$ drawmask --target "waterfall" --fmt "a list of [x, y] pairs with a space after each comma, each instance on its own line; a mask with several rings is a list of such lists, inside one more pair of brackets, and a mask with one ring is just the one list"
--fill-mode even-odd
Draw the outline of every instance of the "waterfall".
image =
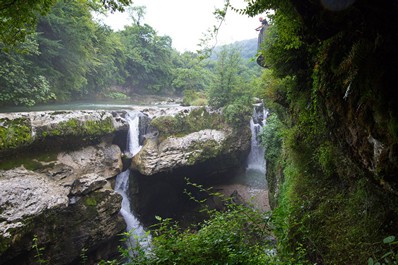
[[136, 154], [140, 151], [141, 147], [139, 144], [139, 115], [134, 115], [134, 113], [128, 113], [126, 117], [127, 121], [129, 125], [129, 129], [127, 139], [127, 149], [126, 151], [132, 154], [133, 157]]
[[261, 124], [255, 123], [252, 118], [250, 121], [251, 137], [251, 150], [248, 157], [247, 162], [247, 170], [252, 170], [261, 171], [259, 172], [265, 173], [265, 164], [264, 153], [264, 149], [260, 144], [258, 138], [262, 128]]
[[[116, 180], [115, 187], [115, 191], [122, 196], [122, 203], [120, 212], [125, 220], [127, 228], [126, 227], [127, 232], [132, 231], [132, 234], [130, 238], [130, 242], [131, 246], [135, 246], [136, 239], [137, 235], [140, 240], [139, 243], [142, 247], [147, 248], [149, 244], [149, 237], [147, 237], [143, 227], [138, 220], [133, 214], [131, 210], [130, 202], [129, 197], [129, 181], [130, 171], [128, 168], [127, 170], [117, 175]], [[127, 142], [126, 152], [130, 152], [133, 156], [139, 152], [141, 148], [139, 144], [139, 116], [137, 113], [127, 112], [126, 119], [129, 125], [128, 137]]]
[[254, 106], [253, 116], [250, 121], [251, 137], [251, 150], [248, 157], [247, 162], [247, 170], [251, 170], [258, 171], [264, 174], [266, 169], [265, 164], [266, 162], [264, 158], [264, 148], [260, 145], [259, 140], [259, 135], [261, 132], [262, 128], [265, 124], [265, 122], [268, 112], [264, 107], [262, 103]]

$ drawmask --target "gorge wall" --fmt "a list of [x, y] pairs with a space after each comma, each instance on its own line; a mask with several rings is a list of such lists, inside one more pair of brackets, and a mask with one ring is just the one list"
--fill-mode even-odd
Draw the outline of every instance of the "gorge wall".
[[[250, 148], [250, 130], [243, 129], [238, 132], [223, 122], [221, 114], [204, 108], [144, 109], [133, 110], [140, 115], [140, 141], [143, 147], [131, 163], [130, 154], [124, 154], [128, 129], [126, 118], [126, 111], [67, 111], [0, 114], [0, 264], [33, 264], [36, 253], [32, 250], [33, 238], [37, 235], [39, 247], [43, 247], [43, 256], [52, 264], [72, 264], [78, 261], [83, 249], [90, 262], [116, 255], [120, 239], [118, 235], [125, 230], [125, 222], [119, 213], [122, 197], [114, 191], [115, 176], [130, 166], [141, 181], [151, 182], [154, 188], [144, 192], [149, 194], [158, 192], [160, 201], [177, 195], [157, 182], [161, 182], [174, 188], [173, 180], [179, 182], [186, 176], [209, 177], [216, 178], [225, 173], [235, 170], [242, 164]], [[147, 203], [144, 208], [139, 200], [137, 205], [144, 217], [147, 206], [159, 207]], [[171, 199], [171, 206], [177, 202]], [[201, 176], [193, 172], [200, 172]]]

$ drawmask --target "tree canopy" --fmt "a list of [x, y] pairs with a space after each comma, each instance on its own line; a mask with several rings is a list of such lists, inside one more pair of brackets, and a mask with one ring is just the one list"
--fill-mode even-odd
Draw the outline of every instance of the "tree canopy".
[[[35, 32], [35, 28], [40, 15], [47, 15], [51, 9], [58, 1], [56, 0], [32, 0], [28, 1], [20, 0], [3, 0], [0, 4], [0, 17], [2, 21], [0, 25], [0, 41], [6, 45], [14, 45], [25, 40], [28, 35]], [[89, 0], [85, 1], [77, 1], [80, 3], [85, 3], [93, 7], [98, 7], [98, 5], [102, 5], [106, 9], [113, 11], [120, 10], [118, 11], [123, 11], [125, 7], [132, 3], [132, 0]]]

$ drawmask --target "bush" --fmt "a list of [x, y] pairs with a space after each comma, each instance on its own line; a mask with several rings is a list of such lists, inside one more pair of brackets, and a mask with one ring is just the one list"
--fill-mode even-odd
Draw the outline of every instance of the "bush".
[[199, 92], [192, 90], [185, 90], [184, 92], [183, 101], [183, 105], [186, 106], [205, 106], [207, 103], [207, 99], [205, 94], [201, 92]]
[[[209, 190], [203, 190], [212, 196], [218, 196], [224, 199], [225, 203], [225, 211], [218, 211], [205, 209], [210, 218], [183, 231], [178, 224], [169, 219], [162, 219], [158, 216], [159, 223], [152, 228], [152, 242], [150, 251], [144, 251], [142, 247], [138, 244], [128, 251], [123, 252], [130, 260], [129, 264], [236, 264], [282, 264], [274, 254], [274, 246], [273, 239], [270, 233], [269, 213], [261, 212], [250, 206], [234, 204], [231, 199], [225, 199], [221, 194], [213, 193]], [[204, 189], [200, 185], [192, 184], [195, 186]]]
[[129, 98], [127, 95], [121, 92], [117, 92], [113, 91], [115, 92], [109, 92], [109, 93], [105, 95], [105, 97], [116, 100], [125, 100]]

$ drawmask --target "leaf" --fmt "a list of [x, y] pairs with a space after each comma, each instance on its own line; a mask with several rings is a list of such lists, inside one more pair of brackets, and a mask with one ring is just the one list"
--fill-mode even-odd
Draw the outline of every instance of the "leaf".
[[383, 243], [384, 243], [388, 244], [393, 242], [395, 240], [395, 236], [389, 236], [383, 239]]
[[369, 258], [368, 261], [368, 265], [374, 265], [374, 263], [373, 258]]
[[390, 251], [386, 253], [380, 258], [382, 259], [389, 256], [394, 254], [394, 252], [392, 251]]
[[159, 221], [162, 221], [162, 218], [159, 216], [155, 216], [155, 219]]

